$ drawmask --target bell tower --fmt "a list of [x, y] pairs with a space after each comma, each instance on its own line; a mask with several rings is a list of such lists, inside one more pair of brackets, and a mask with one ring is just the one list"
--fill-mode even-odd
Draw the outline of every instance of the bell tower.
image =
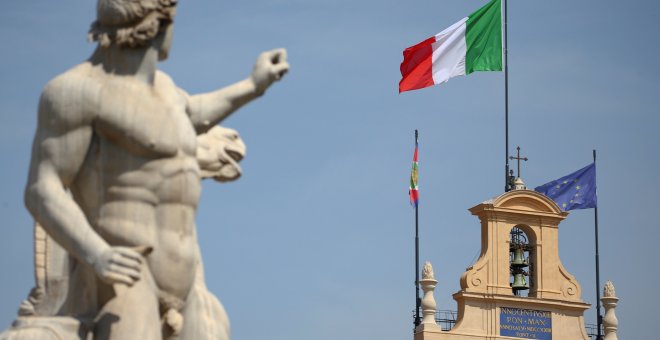
[[564, 267], [559, 256], [558, 239], [559, 223], [569, 215], [560, 209], [555, 202], [540, 193], [524, 189], [523, 183], [518, 190], [513, 190], [474, 206], [469, 211], [481, 221], [481, 253], [477, 261], [464, 272], [460, 279], [460, 291], [452, 295], [458, 306], [456, 325], [448, 331], [422, 324], [415, 331], [415, 340], [526, 338], [531, 339], [589, 339], [584, 326], [583, 312], [591, 306], [582, 300], [580, 283]]

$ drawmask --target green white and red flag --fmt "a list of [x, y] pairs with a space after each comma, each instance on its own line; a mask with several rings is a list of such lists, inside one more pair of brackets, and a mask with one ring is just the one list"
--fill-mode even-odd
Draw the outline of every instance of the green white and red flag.
[[418, 206], [419, 200], [418, 177], [418, 142], [416, 138], [415, 144], [415, 148], [413, 158], [412, 168], [411, 172], [409, 193], [410, 201], [411, 205], [416, 208]]
[[502, 29], [501, 0], [492, 0], [483, 7], [436, 35], [406, 49], [403, 53], [404, 59], [400, 67], [402, 78], [399, 84], [399, 92], [409, 91], [443, 83], [455, 76], [466, 75], [476, 71], [502, 71]]

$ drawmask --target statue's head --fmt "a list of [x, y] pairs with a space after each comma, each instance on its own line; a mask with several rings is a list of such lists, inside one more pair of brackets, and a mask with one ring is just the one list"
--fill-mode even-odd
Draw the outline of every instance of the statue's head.
[[165, 59], [169, 50], [172, 33], [172, 23], [176, 8], [177, 0], [97, 0], [97, 20], [92, 23], [89, 33], [90, 40], [99, 42], [100, 46], [105, 48], [114, 44], [120, 47], [139, 47], [147, 45], [158, 39], [161, 60]]

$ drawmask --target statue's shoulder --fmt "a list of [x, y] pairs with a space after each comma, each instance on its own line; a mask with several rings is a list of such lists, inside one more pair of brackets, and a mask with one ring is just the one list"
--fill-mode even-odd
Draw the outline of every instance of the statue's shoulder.
[[156, 86], [160, 87], [173, 88], [178, 88], [172, 78], [166, 73], [160, 70], [158, 70], [157, 69], [155, 78]]
[[155, 84], [159, 91], [166, 94], [171, 98], [175, 97], [181, 100], [185, 101], [188, 96], [187, 92], [177, 86], [171, 77], [163, 71], [157, 70], [155, 78]]
[[52, 96], [56, 96], [63, 99], [71, 98], [72, 99], [76, 96], [84, 96], [88, 94], [101, 86], [102, 82], [102, 72], [98, 69], [101, 67], [93, 65], [88, 62], [74, 66], [74, 67], [57, 76], [48, 82], [42, 93]]
[[94, 108], [98, 106], [99, 94], [102, 83], [96, 73], [98, 73], [90, 63], [84, 63], [74, 67], [50, 80], [44, 88], [41, 95], [39, 107], [40, 115], [46, 115], [51, 118], [80, 121], [80, 119], [90, 118], [94, 112]]

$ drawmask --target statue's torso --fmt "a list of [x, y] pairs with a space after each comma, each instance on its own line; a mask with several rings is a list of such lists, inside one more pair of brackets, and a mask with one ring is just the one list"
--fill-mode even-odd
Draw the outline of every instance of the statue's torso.
[[194, 278], [196, 243], [194, 229], [194, 216], [201, 188], [199, 167], [195, 156], [196, 148], [196, 134], [186, 112], [186, 101], [169, 79], [159, 79], [159, 73], [153, 88], [127, 77], [120, 77], [94, 72], [94, 77], [106, 77], [99, 80], [98, 94], [94, 100], [97, 104], [93, 126], [93, 139], [81, 171], [72, 188], [77, 201], [81, 206], [93, 227], [110, 245], [135, 246], [152, 246], [154, 250], [147, 258], [151, 272], [159, 288], [182, 299], [186, 296]]

